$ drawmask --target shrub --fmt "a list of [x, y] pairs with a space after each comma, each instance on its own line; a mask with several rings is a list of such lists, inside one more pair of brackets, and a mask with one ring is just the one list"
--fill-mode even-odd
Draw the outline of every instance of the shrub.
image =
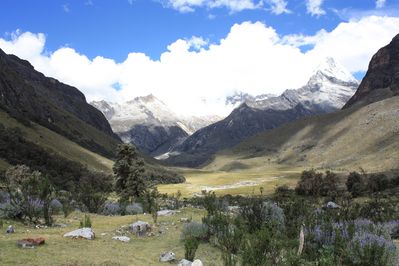
[[374, 174], [370, 175], [367, 183], [368, 189], [372, 192], [377, 192], [385, 190], [389, 187], [389, 184], [390, 182], [387, 176], [383, 174]]
[[191, 222], [189, 223], [188, 223], [183, 226], [182, 235], [183, 239], [187, 237], [194, 237], [200, 240], [205, 240], [207, 239], [208, 227], [204, 224], [196, 222]]
[[184, 238], [185, 257], [185, 259], [190, 260], [188, 261], [193, 261], [195, 257], [195, 255], [199, 245], [199, 241], [197, 238], [188, 236]]
[[138, 203], [132, 203], [134, 204], [130, 204], [125, 207], [125, 214], [128, 215], [132, 215], [141, 214], [143, 213], [143, 209], [142, 204]]
[[397, 265], [396, 248], [393, 242], [381, 236], [372, 233], [364, 232], [356, 232], [355, 235], [349, 245], [349, 254], [346, 258], [346, 263], [352, 265], [372, 265], [379, 266], [392, 265]]
[[52, 214], [56, 214], [60, 213], [63, 209], [63, 204], [57, 199], [53, 199], [50, 203], [50, 211]]
[[77, 200], [82, 203], [86, 206], [89, 212], [95, 213], [99, 212], [100, 208], [105, 202], [108, 196], [112, 189], [112, 183], [113, 179], [111, 175], [99, 172], [91, 172], [87, 171], [86, 173], [82, 175], [79, 181], [79, 185], [77, 191]]
[[120, 215], [121, 213], [121, 208], [119, 203], [107, 201], [103, 205], [101, 213], [104, 215], [112, 216], [115, 215]]
[[29, 167], [22, 165], [19, 166], [11, 167], [6, 171], [5, 178], [6, 188], [10, 199], [9, 202], [14, 208], [19, 210], [18, 218], [24, 219], [34, 223], [37, 223], [41, 217], [43, 217], [47, 225], [52, 223], [51, 213], [49, 211], [51, 201], [54, 197], [55, 193], [54, 187], [50, 182], [49, 178], [38, 171], [31, 171]]
[[83, 218], [80, 222], [80, 228], [91, 228], [92, 226], [91, 220], [89, 215], [85, 214]]
[[363, 173], [363, 175], [357, 172], [351, 172], [348, 176], [346, 184], [347, 188], [347, 190], [351, 193], [353, 197], [357, 197], [363, 194], [366, 190], [365, 183], [365, 178]]
[[255, 231], [260, 229], [263, 225], [267, 224], [274, 227], [276, 230], [283, 231], [285, 228], [285, 218], [283, 210], [275, 203], [267, 201], [263, 202], [258, 200], [254, 200], [245, 206], [241, 209], [241, 215], [243, 220], [247, 227], [247, 230], [251, 233]]
[[312, 170], [302, 172], [300, 179], [295, 190], [299, 195], [303, 195], [320, 196], [321, 194], [322, 189], [323, 185], [323, 174], [315, 171], [314, 169], [310, 169]]

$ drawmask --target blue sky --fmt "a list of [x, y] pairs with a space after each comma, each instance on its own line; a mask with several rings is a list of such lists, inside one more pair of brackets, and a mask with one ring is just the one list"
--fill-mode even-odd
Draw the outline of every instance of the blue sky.
[[[376, 0], [348, 0], [324, 1], [323, 8], [327, 14], [323, 16], [313, 16], [307, 13], [305, 0], [289, 0], [287, 7], [292, 13], [277, 15], [268, 10], [267, 4], [262, 8], [254, 10], [246, 10], [233, 12], [227, 8], [196, 8], [194, 12], [183, 13], [171, 8], [167, 8], [161, 1], [141, 0], [93, 0], [89, 1], [83, 0], [68, 1], [50, 0], [29, 1], [19, 0], [2, 0], [0, 4], [0, 10], [3, 10], [0, 25], [0, 32], [7, 38], [7, 34], [16, 30], [35, 32], [44, 32], [47, 36], [46, 49], [53, 51], [64, 45], [72, 47], [91, 58], [100, 55], [114, 59], [119, 62], [124, 60], [129, 52], [136, 51], [145, 53], [156, 60], [170, 43], [180, 38], [189, 38], [193, 36], [201, 36], [212, 41], [217, 41], [227, 34], [234, 23], [240, 23], [246, 21], [261, 21], [274, 28], [282, 35], [291, 34], [301, 34], [312, 35], [321, 29], [332, 30], [339, 22], [348, 19], [340, 16], [334, 10], [352, 10], [353, 12], [374, 9]], [[398, 1], [388, 1], [385, 6], [399, 8]]]
[[287, 89], [297, 88], [305, 84], [320, 62], [326, 57], [331, 56], [359, 79], [364, 75], [371, 57], [381, 47], [387, 44], [399, 31], [399, 0], [111, 0], [40, 0], [36, 1], [14, 0], [1, 0], [0, 49], [30, 61], [35, 68], [45, 74], [77, 87], [84, 92], [88, 100], [101, 100], [121, 101], [152, 93], [170, 106], [175, 112], [198, 114], [225, 114], [229, 111], [223, 104], [226, 96], [238, 91], [254, 94], [272, 93], [278, 94]]

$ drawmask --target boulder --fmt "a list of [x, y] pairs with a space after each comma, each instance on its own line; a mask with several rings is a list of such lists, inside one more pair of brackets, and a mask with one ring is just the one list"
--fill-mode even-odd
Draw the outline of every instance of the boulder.
[[130, 238], [126, 236], [115, 236], [113, 237], [112, 238], [112, 239], [117, 240], [123, 242], [129, 242], [130, 240]]
[[191, 218], [189, 218], [183, 217], [185, 218], [180, 218], [180, 222], [183, 223], [187, 223], [191, 222]]
[[326, 206], [327, 209], [338, 209], [342, 207], [334, 202], [331, 201], [327, 203]]
[[192, 264], [192, 262], [188, 260], [184, 259], [182, 259], [178, 264], [177, 266], [191, 266]]
[[7, 234], [15, 233], [15, 229], [14, 229], [13, 225], [9, 225], [6, 231]]
[[203, 264], [201, 260], [197, 259], [196, 260], [195, 259], [191, 265], [192, 266], [203, 266]]
[[160, 216], [170, 216], [180, 212], [181, 211], [173, 210], [161, 210], [157, 212], [157, 215]]
[[160, 255], [159, 260], [161, 262], [171, 262], [175, 260], [176, 258], [176, 257], [175, 253], [174, 253], [170, 251], [166, 252], [165, 252]]
[[75, 230], [65, 234], [64, 233], [64, 237], [68, 237], [76, 239], [79, 238], [83, 238], [85, 239], [92, 240], [95, 238], [95, 234], [91, 228], [82, 228]]
[[147, 232], [151, 231], [151, 227], [148, 222], [138, 221], [129, 226], [129, 231], [138, 235], [141, 236], [145, 235]]

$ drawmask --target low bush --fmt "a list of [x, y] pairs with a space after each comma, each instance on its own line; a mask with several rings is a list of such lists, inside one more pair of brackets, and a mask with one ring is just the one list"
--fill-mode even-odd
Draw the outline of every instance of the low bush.
[[119, 203], [115, 202], [108, 201], [103, 204], [103, 205], [101, 213], [104, 215], [110, 216], [119, 215], [121, 214], [122, 210]]
[[143, 214], [143, 208], [142, 204], [138, 203], [132, 203], [134, 204], [130, 204], [125, 207], [125, 214], [128, 215], [132, 215]]

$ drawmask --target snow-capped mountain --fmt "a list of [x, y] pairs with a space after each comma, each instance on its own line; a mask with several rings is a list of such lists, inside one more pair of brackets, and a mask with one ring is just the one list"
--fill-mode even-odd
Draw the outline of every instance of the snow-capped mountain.
[[199, 130], [188, 138], [171, 152], [168, 157], [161, 157], [176, 165], [191, 166], [197, 166], [209, 160], [210, 156], [219, 150], [233, 146], [244, 140], [258, 133], [275, 128], [285, 123], [307, 116], [335, 111], [343, 107], [344, 105], [356, 91], [358, 84], [357, 80], [342, 66], [337, 63], [331, 58], [326, 58], [317, 68], [309, 79], [306, 85], [298, 89], [292, 90], [287, 90], [279, 96], [269, 97], [258, 100], [254, 97], [246, 95], [239, 95], [233, 99], [239, 99], [244, 102], [233, 110], [229, 116], [224, 119]]
[[333, 59], [333, 58], [328, 57], [319, 65], [310, 78], [306, 85], [298, 89], [294, 89], [286, 90], [282, 95], [275, 97], [270, 97], [264, 100], [248, 102], [246, 103], [251, 107], [259, 109], [286, 110], [294, 108], [296, 105], [300, 104], [308, 109], [323, 112], [330, 112], [342, 108], [345, 104], [355, 92], [359, 84], [357, 80], [353, 77], [351, 73]]
[[255, 102], [265, 100], [272, 97], [273, 97], [277, 96], [273, 94], [263, 94], [255, 96], [252, 95], [244, 92], [239, 91], [237, 91], [232, 94], [232, 95], [227, 96], [225, 101], [225, 105], [229, 106], [233, 106], [236, 107], [241, 104], [245, 102]]
[[90, 104], [101, 111], [109, 121], [114, 132], [118, 134], [125, 143], [134, 143], [140, 150], [151, 155], [156, 156], [166, 152], [181, 142], [198, 129], [220, 120], [218, 116], [200, 117], [182, 117], [176, 114], [164, 103], [153, 95], [151, 93], [149, 96], [137, 97], [130, 101], [122, 103], [118, 103], [103, 101], [95, 101]]

